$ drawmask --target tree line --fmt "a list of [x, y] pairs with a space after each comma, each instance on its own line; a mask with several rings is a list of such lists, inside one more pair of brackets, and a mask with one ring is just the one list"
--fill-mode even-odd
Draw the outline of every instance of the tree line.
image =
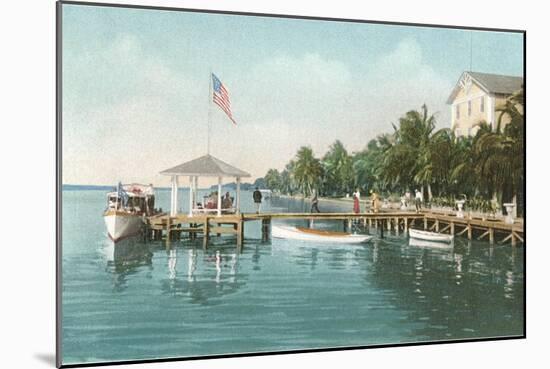
[[504, 203], [514, 201], [518, 203], [518, 213], [522, 214], [524, 200], [524, 93], [522, 89], [508, 98], [504, 104], [497, 109], [497, 120], [494, 128], [482, 121], [477, 124], [477, 132], [472, 136], [457, 136], [450, 128], [436, 129], [436, 120], [424, 104], [419, 111], [412, 110], [403, 115], [396, 124], [392, 124], [393, 132], [382, 134], [369, 141], [363, 150], [349, 154], [341, 140], [336, 140], [322, 157], [316, 157], [311, 147], [307, 146], [300, 147], [294, 157], [288, 162], [283, 170], [269, 169], [261, 180], [267, 188], [287, 195], [301, 194], [307, 197], [317, 190], [320, 196], [338, 197], [348, 194], [358, 188], [364, 193], [373, 190], [385, 196], [399, 196], [408, 191], [421, 190], [428, 203], [452, 207], [456, 198], [466, 198], [469, 206], [484, 211], [494, 211]]

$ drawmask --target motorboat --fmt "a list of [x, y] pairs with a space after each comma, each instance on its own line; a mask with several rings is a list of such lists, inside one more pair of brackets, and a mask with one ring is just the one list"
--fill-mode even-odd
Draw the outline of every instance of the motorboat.
[[119, 183], [116, 191], [107, 193], [107, 208], [103, 215], [109, 237], [115, 242], [131, 236], [140, 234], [143, 228], [145, 217], [155, 213], [154, 205], [155, 197], [152, 185], [144, 185], [135, 183], [124, 185]]
[[277, 238], [292, 239], [304, 241], [309, 241], [333, 243], [362, 243], [371, 240], [373, 236], [358, 234], [352, 234], [344, 232], [339, 232], [306, 228], [291, 226], [274, 225], [272, 228], [272, 237]]
[[418, 230], [414, 229], [409, 229], [409, 237], [415, 239], [428, 241], [435, 242], [444, 242], [448, 243], [453, 241], [454, 237], [453, 235], [439, 233], [427, 231]]

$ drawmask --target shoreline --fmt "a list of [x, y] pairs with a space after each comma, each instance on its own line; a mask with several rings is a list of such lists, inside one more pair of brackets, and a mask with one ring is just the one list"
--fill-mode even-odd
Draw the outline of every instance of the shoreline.
[[[467, 218], [472, 219], [497, 219], [504, 222], [505, 215], [500, 214], [493, 216], [479, 212], [465, 211], [464, 213]], [[320, 203], [332, 203], [342, 205], [348, 205], [353, 206], [353, 199], [344, 197], [340, 198], [336, 198], [318, 197]], [[455, 209], [445, 208], [426, 208], [424, 203], [420, 211], [421, 212], [427, 212], [443, 214], [452, 216], [456, 216], [457, 211]], [[386, 207], [382, 202], [381, 208], [378, 210], [381, 212], [392, 210], [400, 209], [401, 204], [397, 202], [388, 202]], [[311, 198], [304, 197], [303, 195], [284, 195], [271, 195], [276, 197], [295, 200], [305, 200], [310, 202]], [[370, 212], [371, 208], [370, 199], [366, 200], [360, 200], [361, 209], [365, 209], [365, 212]], [[514, 217], [514, 223], [523, 224], [525, 218], [521, 217]], [[413, 203], [410, 203], [406, 211], [416, 211]]]
[[[348, 205], [353, 206], [353, 197], [345, 198], [347, 197], [336, 198], [322, 197], [318, 197], [319, 203], [331, 203], [341, 205]], [[276, 195], [271, 196], [282, 198], [296, 200], [300, 200], [311, 201], [311, 198], [300, 195], [287, 195], [280, 194]], [[360, 199], [359, 202], [361, 207], [367, 210], [370, 209], [370, 199]], [[389, 206], [386, 208], [392, 208], [394, 207], [392, 203], [389, 203]]]

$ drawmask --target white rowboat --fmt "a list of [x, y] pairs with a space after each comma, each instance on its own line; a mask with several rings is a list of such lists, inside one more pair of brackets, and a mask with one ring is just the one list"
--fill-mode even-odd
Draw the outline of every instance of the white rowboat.
[[446, 249], [452, 249], [453, 247], [453, 243], [441, 242], [433, 241], [429, 241], [412, 238], [409, 238], [409, 246], [424, 248]]
[[454, 236], [453, 235], [438, 233], [426, 231], [417, 230], [413, 229], [409, 229], [409, 236], [412, 238], [429, 241], [440, 242], [452, 242], [454, 238]]
[[324, 230], [320, 230], [290, 226], [272, 226], [272, 237], [277, 238], [292, 239], [304, 241], [309, 241], [333, 243], [360, 243], [367, 242], [374, 237], [367, 235], [351, 234], [343, 232], [336, 232]]

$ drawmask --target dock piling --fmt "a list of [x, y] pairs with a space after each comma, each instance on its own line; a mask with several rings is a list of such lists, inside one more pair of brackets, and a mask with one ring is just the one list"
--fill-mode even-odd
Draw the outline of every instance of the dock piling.
[[206, 250], [208, 245], [209, 239], [209, 231], [210, 233], [209, 224], [209, 219], [210, 218], [206, 217], [204, 222], [203, 229], [203, 249]]
[[241, 221], [239, 221], [236, 226], [237, 230], [236, 228], [237, 234], [236, 232], [237, 240], [237, 249], [239, 253], [242, 252], [243, 238], [243, 222]]
[[262, 242], [267, 242], [269, 239], [270, 229], [270, 225], [271, 221], [270, 218], [265, 218], [263, 219], [262, 220]]
[[171, 217], [169, 217], [167, 218], [166, 235], [166, 247], [169, 248], [171, 241]]

